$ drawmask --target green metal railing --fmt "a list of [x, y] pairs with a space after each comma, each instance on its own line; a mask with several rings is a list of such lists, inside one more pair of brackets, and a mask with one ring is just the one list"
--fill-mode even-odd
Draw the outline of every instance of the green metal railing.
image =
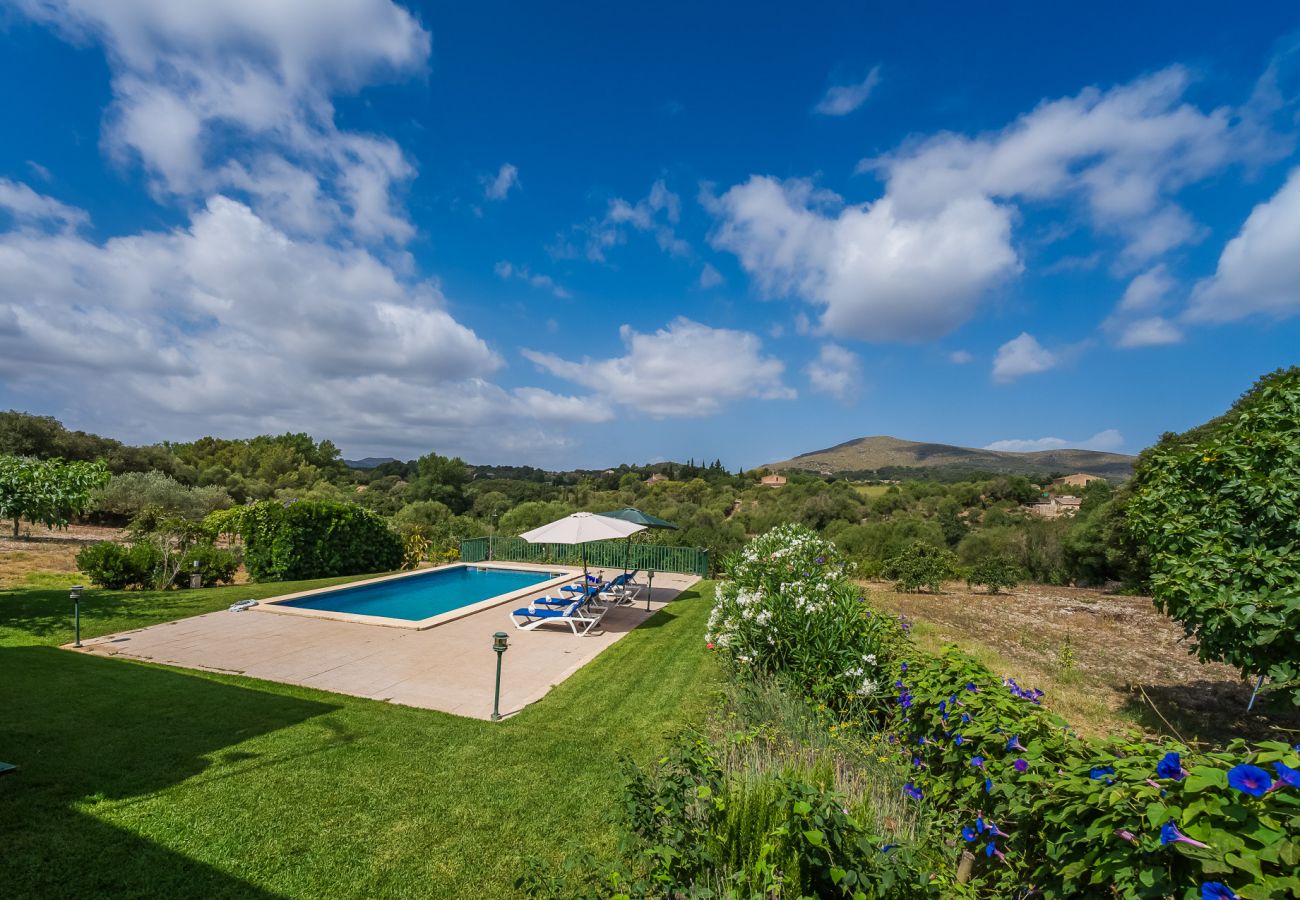
[[709, 571], [708, 549], [702, 548], [658, 545], [623, 541], [606, 541], [577, 545], [541, 543], [533, 544], [516, 537], [494, 536], [461, 540], [460, 559], [465, 562], [479, 562], [489, 560], [582, 566], [584, 558], [589, 568], [652, 570], [658, 572], [674, 572], [707, 576]]

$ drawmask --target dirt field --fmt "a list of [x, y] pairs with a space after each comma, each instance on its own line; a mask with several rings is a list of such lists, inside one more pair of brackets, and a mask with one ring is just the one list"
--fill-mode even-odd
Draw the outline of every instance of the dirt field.
[[50, 530], [40, 525], [32, 525], [26, 522], [20, 524], [20, 538], [14, 539], [12, 535], [12, 521], [0, 523], [0, 589], [23, 587], [62, 587], [77, 583], [76, 553], [87, 544], [107, 540], [123, 540], [124, 529], [87, 525], [72, 525], [63, 530]]
[[913, 618], [916, 640], [933, 650], [947, 643], [958, 643], [996, 671], [1047, 692], [1047, 704], [1082, 733], [1097, 735], [1123, 732], [1136, 727], [1148, 733], [1217, 742], [1236, 737], [1279, 737], [1294, 743], [1300, 726], [1300, 718], [1286, 709], [1262, 715], [1259, 701], [1252, 715], [1245, 712], [1252, 686], [1226, 665], [1200, 663], [1190, 654], [1180, 626], [1157, 612], [1148, 598], [1114, 595], [1090, 589], [1028, 585], [1001, 595], [970, 592], [964, 585], [948, 585], [940, 595], [896, 594], [884, 584], [868, 584], [878, 605]]

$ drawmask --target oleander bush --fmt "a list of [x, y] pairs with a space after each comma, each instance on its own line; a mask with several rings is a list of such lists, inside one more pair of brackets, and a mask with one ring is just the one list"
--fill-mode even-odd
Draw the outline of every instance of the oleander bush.
[[785, 525], [760, 536], [724, 564], [726, 580], [717, 587], [706, 640], [713, 647], [722, 648], [741, 676], [780, 674], [807, 695], [838, 709], [848, 710], [882, 689], [879, 663], [887, 647], [898, 640], [900, 633], [894, 618], [866, 615], [862, 593], [845, 576], [846, 566], [835, 546], [802, 525]]
[[250, 577], [257, 581], [295, 580], [398, 570], [402, 565], [404, 554], [402, 540], [379, 515], [356, 505], [326, 501], [303, 501], [291, 502], [265, 501], [242, 508], [239, 525], [245, 545], [245, 564]]

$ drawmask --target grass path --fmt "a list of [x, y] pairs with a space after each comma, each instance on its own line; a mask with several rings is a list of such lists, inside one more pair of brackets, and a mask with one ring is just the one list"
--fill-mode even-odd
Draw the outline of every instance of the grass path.
[[[644, 761], [661, 747], [663, 734], [700, 715], [714, 675], [701, 639], [712, 587], [705, 582], [686, 594], [517, 717], [497, 724], [278, 684], [77, 654], [56, 649], [71, 638], [67, 595], [64, 591], [0, 590], [0, 759], [20, 764], [21, 772], [0, 780], [0, 884], [22, 897], [115, 896], [221, 897], [508, 896], [523, 859], [555, 860], [571, 845], [609, 846], [621, 780], [615, 768], [622, 752]], [[319, 582], [156, 594], [93, 592], [83, 613], [83, 638], [223, 608], [235, 600], [325, 584]]]

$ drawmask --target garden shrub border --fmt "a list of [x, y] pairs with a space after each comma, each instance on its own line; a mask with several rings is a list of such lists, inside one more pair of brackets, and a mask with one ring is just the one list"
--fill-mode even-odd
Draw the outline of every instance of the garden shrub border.
[[[728, 658], [738, 678], [750, 670], [789, 675], [792, 684], [846, 720], [868, 717], [917, 772], [903, 790], [919, 802], [929, 802], [963, 821], [957, 841], [976, 852], [973, 882], [1002, 896], [1082, 896], [1104, 889], [1128, 897], [1300, 898], [1300, 745], [1236, 741], [1218, 750], [1199, 751], [1175, 742], [1153, 743], [1137, 739], [1083, 740], [1042, 706], [1043, 693], [1003, 679], [953, 647], [938, 655], [924, 654], [906, 637], [906, 623], [841, 600], [856, 592], [829, 544], [801, 526], [783, 526], [754, 540], [727, 568], [734, 581], [720, 585], [707, 641]], [[838, 668], [860, 648], [840, 649], [822, 666], [814, 659], [821, 627], [873, 640], [873, 665], [891, 672], [892, 691], [877, 690], [881, 676]], [[829, 598], [812, 609], [813, 618], [851, 614], [871, 629], [846, 621], [801, 629], [783, 622], [788, 647], [766, 631], [776, 612], [808, 611], [808, 596]]]

